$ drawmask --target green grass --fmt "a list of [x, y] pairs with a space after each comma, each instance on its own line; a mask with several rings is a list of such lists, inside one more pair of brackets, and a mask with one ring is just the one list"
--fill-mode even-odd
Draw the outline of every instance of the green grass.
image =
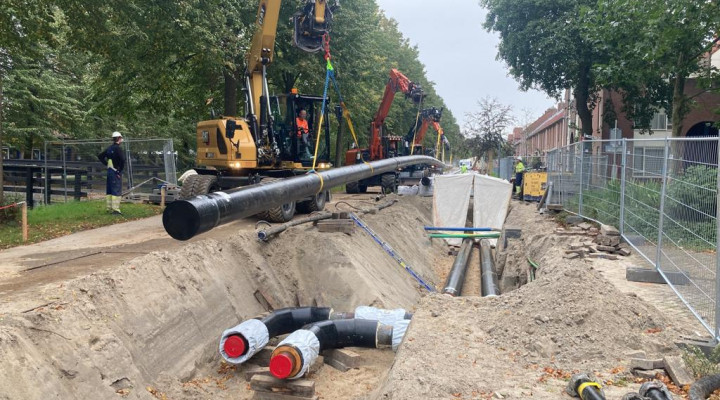
[[23, 243], [19, 208], [11, 219], [0, 223], [0, 250], [24, 244], [35, 243], [81, 231], [156, 215], [162, 212], [160, 206], [145, 204], [124, 203], [120, 205], [123, 215], [113, 215], [106, 212], [104, 199], [96, 201], [75, 201], [47, 206], [37, 206], [33, 209], [28, 210], [28, 242]]

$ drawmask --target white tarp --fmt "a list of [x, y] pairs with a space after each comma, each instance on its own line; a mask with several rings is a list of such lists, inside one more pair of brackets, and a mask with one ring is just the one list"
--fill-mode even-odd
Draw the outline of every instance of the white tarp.
[[[473, 180], [474, 174], [470, 173], [465, 174], [443, 175], [435, 175], [434, 180], [433, 207], [433, 224], [437, 227], [465, 227], [467, 218], [470, 196], [473, 185]], [[463, 239], [457, 238], [445, 239], [448, 245], [457, 246], [461, 245]]]
[[[496, 178], [485, 175], [475, 174], [474, 185], [473, 220], [473, 227], [486, 227], [498, 229], [502, 229], [508, 211], [511, 195], [512, 185], [503, 179]], [[491, 246], [495, 246], [498, 239], [490, 239]]]

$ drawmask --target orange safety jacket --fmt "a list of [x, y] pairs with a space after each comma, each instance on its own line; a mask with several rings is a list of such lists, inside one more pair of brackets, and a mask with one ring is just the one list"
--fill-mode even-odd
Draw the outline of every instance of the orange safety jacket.
[[298, 117], [296, 119], [297, 133], [297, 137], [299, 138], [301, 137], [303, 133], [309, 133], [309, 129], [307, 120], [304, 120]]

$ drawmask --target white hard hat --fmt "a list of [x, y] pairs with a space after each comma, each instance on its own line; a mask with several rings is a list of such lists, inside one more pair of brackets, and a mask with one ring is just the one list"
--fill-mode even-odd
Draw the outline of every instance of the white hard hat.
[[522, 161], [522, 158], [519, 156], [515, 158], [519, 161]]
[[116, 131], [112, 133], [112, 138], [122, 137], [122, 134], [120, 132]]

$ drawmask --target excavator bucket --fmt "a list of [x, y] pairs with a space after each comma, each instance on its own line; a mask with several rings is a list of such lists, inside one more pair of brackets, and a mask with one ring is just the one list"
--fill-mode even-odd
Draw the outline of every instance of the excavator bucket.
[[314, 53], [323, 49], [323, 36], [330, 31], [330, 27], [332, 22], [333, 12], [339, 6], [336, 0], [333, 7], [327, 5], [327, 0], [309, 0], [303, 10], [296, 13], [293, 17], [294, 27], [293, 42], [295, 46], [306, 52]]

